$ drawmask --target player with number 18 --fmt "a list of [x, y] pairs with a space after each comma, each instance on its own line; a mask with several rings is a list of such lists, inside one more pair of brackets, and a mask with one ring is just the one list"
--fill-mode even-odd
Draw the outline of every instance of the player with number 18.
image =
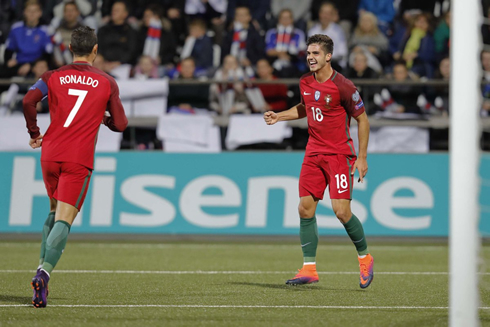
[[[269, 111], [264, 114], [265, 121], [269, 126], [279, 121], [293, 120], [307, 117], [309, 138], [299, 180], [299, 192], [300, 238], [304, 261], [303, 267], [295, 277], [287, 281], [286, 284], [295, 285], [314, 283], [319, 280], [316, 268], [316, 253], [318, 242], [318, 231], [315, 213], [318, 203], [323, 197], [325, 190], [328, 184], [333, 211], [342, 224], [357, 249], [360, 272], [360, 288], [367, 288], [373, 280], [373, 259], [368, 250], [362, 224], [351, 211], [351, 204], [355, 169], [359, 171], [359, 179], [361, 183], [368, 170], [367, 159], [367, 148], [369, 136], [369, 123], [362, 100], [354, 84], [342, 75], [332, 69], [331, 62], [334, 47], [332, 39], [326, 35], [316, 34], [307, 39], [307, 62], [311, 71], [300, 78], [301, 103], [286, 111], [276, 113]], [[352, 116], [358, 122], [359, 156], [356, 155], [350, 133], [350, 121]]]
[[[50, 274], [60, 258], [65, 247], [71, 226], [83, 204], [93, 170], [94, 155], [98, 132], [102, 122], [114, 132], [124, 132], [128, 122], [119, 97], [119, 90], [115, 81], [111, 76], [92, 66], [98, 52], [97, 37], [93, 29], [86, 27], [81, 27], [72, 31], [70, 49], [74, 56], [74, 62], [58, 69], [46, 72], [30, 89], [23, 101], [24, 113], [30, 138], [29, 144], [33, 149], [41, 147], [41, 164], [44, 181], [50, 202], [50, 211], [43, 228], [39, 265], [36, 274], [31, 283], [33, 290], [32, 304], [36, 307], [46, 307]], [[51, 122], [44, 136], [40, 133], [36, 118], [36, 104], [47, 96], [49, 105]]]

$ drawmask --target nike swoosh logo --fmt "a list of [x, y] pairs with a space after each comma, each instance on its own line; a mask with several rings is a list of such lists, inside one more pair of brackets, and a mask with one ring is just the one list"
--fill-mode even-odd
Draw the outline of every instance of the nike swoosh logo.
[[309, 242], [305, 244], [301, 244], [301, 247], [304, 247], [312, 243], [310, 242]]
[[349, 190], [347, 189], [341, 191], [339, 190], [338, 192], [339, 194], [345, 192]]
[[308, 93], [304, 92], [303, 95], [311, 95], [311, 93]]

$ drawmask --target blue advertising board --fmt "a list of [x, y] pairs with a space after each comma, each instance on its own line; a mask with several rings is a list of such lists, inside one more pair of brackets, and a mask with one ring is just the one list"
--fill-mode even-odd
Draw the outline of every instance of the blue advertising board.
[[[121, 152], [96, 155], [94, 172], [84, 205], [72, 228], [72, 233], [121, 233], [295, 235], [299, 232], [298, 206], [298, 178], [304, 153], [296, 152], [283, 153], [257, 152], [211, 154], [169, 154], [158, 152]], [[352, 210], [363, 223], [366, 233], [370, 235], [403, 236], [447, 236], [449, 223], [448, 200], [448, 154], [371, 154], [368, 159], [369, 172], [362, 184], [356, 181], [353, 195]], [[0, 156], [0, 232], [39, 232], [49, 210], [49, 204], [42, 178], [39, 152], [29, 153], [2, 152]], [[345, 231], [332, 212], [328, 192], [316, 211], [320, 235], [344, 235]], [[490, 179], [490, 156], [483, 156], [481, 173], [483, 178], [481, 198], [482, 208], [481, 232], [485, 235], [490, 233], [490, 222], [485, 201], [490, 193], [490, 187], [485, 181]]]

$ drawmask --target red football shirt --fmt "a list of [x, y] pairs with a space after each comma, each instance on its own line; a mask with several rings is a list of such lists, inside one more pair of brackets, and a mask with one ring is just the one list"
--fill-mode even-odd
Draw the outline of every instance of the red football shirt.
[[352, 82], [334, 70], [332, 76], [326, 81], [322, 83], [317, 82], [314, 73], [310, 72], [302, 76], [300, 80], [301, 103], [305, 105], [305, 109], [307, 114], [309, 138], [306, 150], [305, 156], [310, 156], [320, 154], [343, 154], [349, 156], [356, 156], [352, 140], [350, 136], [350, 121], [351, 117], [356, 117], [365, 112], [364, 104], [356, 88]]
[[[98, 131], [102, 121], [113, 131], [123, 132], [127, 125], [127, 119], [119, 97], [119, 90], [114, 78], [85, 62], [75, 62], [58, 69], [44, 73], [24, 98], [24, 114], [26, 118], [28, 130], [32, 138], [39, 136], [39, 129], [36, 123], [36, 113], [35, 104], [47, 95], [49, 104], [51, 124], [43, 136], [41, 161], [69, 162], [78, 163], [88, 168], [93, 169], [94, 154]], [[105, 117], [106, 108], [110, 113], [112, 117]]]

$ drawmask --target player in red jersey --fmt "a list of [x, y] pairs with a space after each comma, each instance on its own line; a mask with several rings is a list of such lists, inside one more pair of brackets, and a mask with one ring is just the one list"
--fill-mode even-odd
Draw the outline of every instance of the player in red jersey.
[[[74, 62], [58, 69], [44, 73], [24, 97], [23, 104], [27, 128], [31, 138], [29, 143], [33, 150], [42, 146], [41, 161], [43, 177], [50, 201], [50, 212], [43, 228], [40, 259], [36, 276], [31, 280], [34, 292], [32, 301], [35, 307], [45, 307], [47, 303], [48, 284], [51, 272], [60, 258], [66, 244], [71, 225], [82, 206], [89, 184], [93, 168], [94, 154], [98, 131], [102, 122], [112, 130], [118, 132], [124, 131], [128, 122], [120, 100], [118, 86], [112, 77], [92, 66], [98, 51], [97, 38], [94, 30], [88, 27], [80, 27], [72, 32], [70, 48], [74, 56]], [[36, 105], [36, 104], [48, 95], [51, 123], [44, 135], [40, 134], [36, 118]]]
[[[355, 169], [359, 171], [361, 183], [368, 170], [367, 159], [367, 148], [369, 136], [369, 124], [362, 99], [353, 83], [331, 68], [331, 61], [333, 50], [333, 42], [328, 36], [318, 34], [310, 37], [307, 41], [307, 61], [311, 71], [300, 78], [301, 103], [284, 112], [276, 113], [269, 111], [263, 115], [268, 126], [280, 121], [292, 120], [307, 117], [309, 138], [299, 180], [299, 193], [300, 237], [304, 260], [304, 266], [295, 277], [285, 283], [295, 285], [318, 282], [318, 275], [316, 269], [316, 253], [318, 241], [318, 232], [315, 214], [318, 202], [322, 197], [328, 184], [333, 211], [344, 226], [357, 250], [360, 269], [360, 288], [367, 288], [373, 279], [373, 259], [368, 250], [362, 224], [351, 211], [351, 202]], [[358, 122], [359, 156], [356, 155], [350, 135], [350, 122], [352, 116]]]

